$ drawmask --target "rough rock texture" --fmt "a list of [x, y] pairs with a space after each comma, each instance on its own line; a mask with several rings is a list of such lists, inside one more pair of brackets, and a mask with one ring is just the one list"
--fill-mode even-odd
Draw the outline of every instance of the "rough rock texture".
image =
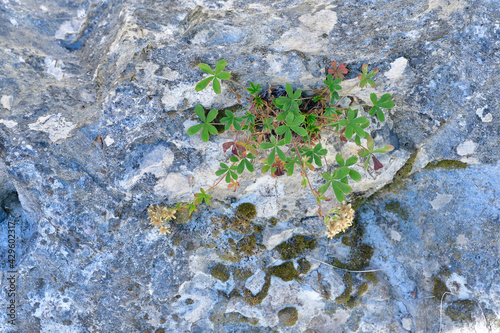
[[[500, 16], [497, 1], [349, 1], [186, 1], [3, 1], [0, 5], [0, 205], [2, 285], [7, 285], [9, 222], [16, 225], [17, 314], [15, 327], [7, 322], [7, 289], [1, 291], [0, 331], [5, 332], [239, 332], [243, 331], [326, 332], [438, 332], [500, 331], [499, 234], [500, 118], [498, 92], [500, 53]], [[364, 62], [379, 69], [376, 89], [352, 90], [351, 95], [367, 101], [370, 92], [392, 92], [396, 105], [383, 126], [371, 128], [377, 144], [393, 144], [397, 149], [381, 159], [385, 167], [355, 187], [358, 196], [374, 194], [358, 209], [356, 226], [342, 237], [328, 241], [322, 222], [315, 217], [314, 199], [300, 189], [300, 179], [243, 178], [240, 192], [215, 191], [213, 205], [199, 210], [187, 224], [172, 224], [172, 235], [160, 235], [149, 225], [145, 210], [151, 204], [171, 204], [191, 198], [195, 191], [216, 181], [214, 172], [224, 157], [219, 146], [230, 136], [226, 133], [204, 144], [198, 136], [188, 137], [184, 131], [196, 122], [192, 108], [200, 102], [206, 108], [227, 108], [237, 103], [225, 85], [221, 95], [193, 90], [203, 73], [196, 66], [200, 61], [212, 64], [223, 57], [228, 61], [228, 69], [240, 83], [254, 82], [279, 86], [287, 82], [306, 91], [319, 87], [332, 60], [346, 63], [350, 70], [344, 88], [352, 86]], [[221, 225], [243, 201], [256, 204], [257, 217], [246, 235]], [[316, 246], [285, 262], [276, 247], [297, 235], [316, 238]], [[296, 308], [299, 320], [291, 327], [281, 324], [277, 313], [284, 308]], [[366, 268], [384, 268], [374, 274], [351, 273], [331, 268], [324, 263]], [[210, 270], [214, 267], [224, 267], [223, 280], [213, 277]], [[325, 140], [333, 152], [341, 148], [332, 140]], [[443, 296], [443, 311], [440, 317], [440, 302], [434, 295]], [[243, 238], [248, 251], [238, 253]]]

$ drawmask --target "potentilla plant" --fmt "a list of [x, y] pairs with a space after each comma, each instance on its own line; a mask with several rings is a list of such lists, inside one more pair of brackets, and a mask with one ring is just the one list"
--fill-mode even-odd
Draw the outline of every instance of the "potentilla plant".
[[[245, 172], [253, 173], [257, 168], [264, 174], [269, 173], [273, 177], [291, 176], [298, 173], [302, 180], [302, 186], [310, 191], [318, 206], [318, 216], [325, 222], [328, 237], [332, 238], [337, 234], [346, 230], [351, 225], [354, 218], [354, 211], [346, 201], [346, 197], [352, 190], [349, 181], [361, 181], [362, 175], [351, 167], [363, 162], [365, 172], [372, 164], [375, 171], [384, 167], [375, 154], [386, 153], [395, 149], [391, 145], [375, 148], [374, 141], [367, 129], [370, 124], [370, 119], [360, 114], [360, 110], [366, 110], [369, 115], [381, 122], [385, 121], [384, 109], [395, 107], [390, 94], [383, 94], [380, 98], [374, 93], [370, 94], [370, 104], [356, 104], [345, 107], [339, 106], [353, 88], [358, 86], [362, 88], [367, 86], [376, 87], [372, 78], [379, 70], [375, 69], [368, 72], [368, 64], [362, 66], [358, 83], [340, 97], [341, 82], [348, 71], [344, 64], [337, 65], [334, 60], [324, 81], [325, 87], [312, 97], [304, 97], [300, 89], [296, 90], [287, 82], [284, 92], [270, 87], [264, 92], [260, 85], [250, 82], [248, 88], [232, 80], [230, 72], [225, 72], [226, 60], [218, 61], [214, 70], [206, 63], [199, 63], [199, 68], [209, 75], [196, 85], [195, 90], [200, 91], [211, 85], [216, 94], [222, 93], [221, 82], [225, 81], [240, 103], [242, 97], [237, 89], [249, 95], [249, 107], [236, 114], [226, 109], [220, 122], [214, 122], [220, 112], [216, 109], [206, 110], [200, 105], [195, 106], [194, 111], [201, 122], [187, 129], [187, 135], [200, 134], [203, 141], [208, 142], [211, 135], [217, 135], [216, 125], [223, 126], [225, 130], [235, 133], [233, 139], [222, 144], [221, 150], [228, 157], [215, 173], [220, 178], [214, 185], [195, 194], [191, 202], [178, 204], [174, 207], [161, 209], [151, 206], [148, 212], [151, 222], [162, 233], [169, 233], [168, 222], [178, 210], [187, 210], [191, 214], [196, 211], [199, 204], [204, 203], [210, 205], [211, 191], [222, 182], [226, 183], [227, 187], [236, 192], [239, 187], [238, 177]], [[339, 153], [335, 155], [336, 169], [326, 165], [325, 156], [329, 151], [319, 141], [325, 131], [335, 134], [342, 144], [352, 140], [359, 148], [357, 156], [344, 157]], [[316, 189], [312, 184], [308, 175], [316, 169], [325, 167], [332, 172], [321, 173], [324, 183]], [[337, 204], [328, 210], [325, 203], [331, 201], [331, 193], [335, 197]]]

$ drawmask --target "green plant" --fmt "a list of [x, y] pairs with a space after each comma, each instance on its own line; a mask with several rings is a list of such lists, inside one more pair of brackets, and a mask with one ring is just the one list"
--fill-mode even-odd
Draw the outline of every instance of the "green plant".
[[[220, 169], [215, 172], [220, 178], [213, 186], [196, 194], [191, 202], [176, 205], [177, 210], [188, 209], [190, 214], [197, 210], [197, 206], [203, 202], [209, 205], [211, 197], [208, 193], [224, 180], [235, 192], [239, 186], [238, 177], [245, 172], [254, 172], [257, 164], [261, 164], [260, 170], [264, 174], [270, 171], [271, 177], [290, 176], [298, 172], [302, 178], [302, 185], [312, 193], [318, 206], [318, 216], [324, 219], [328, 229], [327, 236], [332, 237], [350, 226], [355, 213], [348, 204], [343, 203], [352, 190], [348, 180], [359, 181], [362, 175], [351, 167], [359, 162], [358, 156], [351, 156], [346, 159], [340, 154], [336, 154], [335, 160], [339, 167], [333, 169], [326, 161], [327, 149], [320, 141], [324, 132], [330, 132], [337, 136], [341, 142], [351, 141], [360, 147], [358, 154], [361, 159], [365, 158], [364, 169], [368, 169], [372, 159], [375, 171], [383, 166], [374, 154], [390, 152], [394, 148], [388, 145], [375, 149], [373, 139], [367, 131], [371, 121], [369, 116], [375, 116], [379, 122], [385, 121], [384, 109], [391, 109], [394, 105], [390, 94], [384, 94], [379, 99], [375, 93], [370, 94], [371, 104], [354, 104], [355, 98], [346, 108], [339, 105], [356, 86], [364, 87], [368, 85], [376, 86], [372, 78], [379, 70], [368, 71], [368, 66], [363, 64], [359, 78], [359, 83], [341, 96], [341, 82], [348, 70], [344, 64], [338, 65], [334, 61], [324, 81], [325, 87], [312, 97], [305, 97], [300, 89], [294, 91], [292, 85], [287, 83], [284, 90], [269, 87], [266, 91], [262, 91], [260, 85], [250, 82], [247, 88], [231, 79], [231, 74], [223, 71], [227, 62], [223, 59], [217, 62], [214, 71], [208, 64], [199, 63], [199, 68], [209, 75], [197, 84], [195, 90], [202, 91], [212, 81], [214, 93], [221, 94], [221, 80], [225, 80], [239, 101], [242, 96], [234, 90], [239, 86], [250, 96], [249, 108], [238, 113], [226, 110], [225, 115], [218, 124], [213, 122], [219, 112], [216, 108], [206, 112], [201, 105], [196, 105], [194, 110], [201, 123], [190, 127], [187, 131], [187, 135], [193, 135], [201, 131], [201, 137], [204, 142], [210, 141], [210, 134], [217, 135], [216, 125], [223, 125], [226, 131], [234, 131], [234, 139], [222, 144], [223, 153], [230, 152], [226, 163], [220, 163]], [[322, 167], [324, 184], [315, 189], [309, 178], [309, 173]], [[338, 202], [343, 204], [327, 210], [323, 205], [332, 199], [324, 195], [331, 189]]]

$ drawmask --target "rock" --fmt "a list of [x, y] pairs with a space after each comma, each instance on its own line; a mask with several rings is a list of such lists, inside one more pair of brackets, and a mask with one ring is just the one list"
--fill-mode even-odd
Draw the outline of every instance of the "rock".
[[262, 288], [265, 282], [265, 277], [266, 275], [264, 271], [260, 270], [258, 270], [255, 274], [250, 277], [245, 283], [245, 287], [252, 292], [252, 294], [256, 295]]
[[[500, 111], [498, 92], [500, 52], [495, 2], [396, 1], [372, 4], [349, 0], [342, 2], [293, 0], [249, 2], [180, 0], [167, 2], [70, 0], [41, 5], [36, 2], [3, 1], [0, 13], [0, 62], [0, 221], [15, 223], [17, 286], [17, 330], [23, 332], [82, 332], [93, 331], [154, 332], [278, 331], [283, 306], [300, 311], [300, 320], [294, 320], [293, 331], [379, 332], [411, 316], [415, 331], [439, 331], [439, 302], [421, 299], [433, 295], [435, 281], [455, 294], [445, 294], [443, 324], [453, 330], [481, 331], [484, 322], [477, 300], [491, 323], [500, 312], [499, 291], [495, 287], [498, 250]], [[168, 223], [171, 234], [161, 236], [146, 217], [150, 204], [170, 206], [193, 199], [193, 194], [216, 183], [218, 166], [226, 161], [221, 144], [236, 139], [230, 130], [206, 141], [186, 134], [187, 128], [199, 123], [192, 109], [199, 103], [207, 110], [247, 109], [246, 95], [239, 102], [224, 81], [221, 94], [193, 89], [205, 74], [196, 66], [200, 61], [212, 65], [224, 57], [233, 78], [245, 86], [252, 82], [281, 88], [286, 82], [310, 95], [322, 85], [331, 62], [345, 63], [348, 69], [340, 94], [349, 93], [342, 106], [347, 108], [353, 99], [370, 104], [370, 94], [391, 93], [397, 106], [385, 112], [386, 122], [369, 127], [376, 146], [394, 145], [394, 152], [377, 155], [384, 168], [364, 173], [362, 160], [352, 167], [364, 175], [359, 183], [350, 182], [354, 192], [347, 199], [356, 203], [356, 241], [345, 247], [342, 238], [352, 239], [353, 228], [331, 241], [325, 237], [325, 223], [317, 218], [316, 200], [301, 184], [303, 178], [242, 173], [238, 178], [240, 189], [234, 193], [223, 182], [212, 191], [212, 206], [200, 204], [190, 218], [184, 210]], [[335, 259], [346, 261], [358, 252], [372, 256], [357, 265], [363, 269], [380, 269], [377, 286], [370, 284], [367, 294], [346, 305], [333, 302], [345, 288], [340, 271], [327, 265]], [[288, 280], [266, 274], [262, 288], [252, 299], [245, 291], [247, 278], [236, 279], [234, 271], [265, 272], [282, 264], [275, 247], [298, 234], [315, 238], [315, 249], [306, 249], [287, 261]], [[320, 173], [336, 169], [335, 154], [356, 155], [358, 148], [352, 144], [340, 145], [336, 133], [322, 135], [328, 165], [308, 174], [315, 189], [324, 181]], [[363, 64], [379, 69], [374, 88], [352, 89]], [[255, 214], [238, 220], [237, 207], [241, 202], [255, 205]], [[223, 228], [212, 220], [222, 215], [231, 222], [246, 221], [243, 227]], [[352, 290], [355, 294], [367, 280], [367, 273], [353, 273]], [[2, 228], [0, 253], [8, 254], [8, 228]], [[0, 323], [0, 331], [13, 330], [6, 321]], [[209, 270], [219, 264], [225, 268], [215, 275]], [[258, 251], [237, 252], [259, 244]], [[401, 302], [379, 302], [390, 297]]]

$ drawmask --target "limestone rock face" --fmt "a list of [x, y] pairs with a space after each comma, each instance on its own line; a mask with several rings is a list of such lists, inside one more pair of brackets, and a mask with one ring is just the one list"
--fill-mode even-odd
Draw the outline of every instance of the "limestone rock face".
[[[3, 1], [0, 7], [0, 200], [2, 285], [7, 285], [10, 271], [16, 272], [16, 319], [13, 327], [6, 311], [1, 311], [0, 332], [181, 332], [264, 331], [315, 332], [436, 331], [499, 329], [500, 315], [498, 267], [500, 223], [499, 105], [498, 92], [500, 53], [498, 4], [494, 1], [341, 1], [197, 1], [81, 0], [73, 1]], [[205, 143], [197, 136], [187, 136], [186, 129], [198, 122], [192, 108], [197, 104], [222, 110], [239, 103], [225, 84], [219, 96], [207, 90], [196, 92], [193, 87], [204, 76], [197, 66], [200, 61], [213, 65], [222, 57], [228, 61], [227, 69], [240, 83], [282, 86], [287, 82], [308, 93], [320, 87], [333, 59], [350, 69], [343, 84], [343, 93], [355, 84], [363, 63], [379, 68], [376, 88], [354, 89], [348, 95], [368, 103], [370, 93], [392, 93], [396, 106], [386, 113], [387, 122], [369, 128], [377, 145], [392, 144], [396, 150], [379, 158], [385, 166], [352, 186], [357, 198], [366, 197], [357, 213], [357, 225], [340, 238], [327, 240], [323, 222], [317, 218], [314, 197], [302, 190], [300, 177], [243, 176], [240, 190], [234, 193], [222, 186], [213, 192], [213, 206], [202, 206], [186, 224], [172, 223], [172, 234], [160, 235], [147, 221], [146, 208], [153, 203], [170, 205], [191, 199], [194, 193], [218, 181], [214, 173], [225, 159], [221, 145], [232, 137], [227, 131]], [[288, 282], [272, 274], [271, 268], [284, 263], [276, 246], [298, 234], [317, 240], [315, 249], [299, 253], [286, 264], [296, 273]], [[257, 216], [244, 231], [226, 224], [235, 222], [235, 207], [244, 202], [256, 205]], [[325, 135], [324, 142], [331, 152], [326, 161], [333, 163], [336, 151], [352, 156], [357, 150]], [[284, 308], [295, 308], [298, 320], [291, 326], [284, 325], [277, 314]], [[443, 314], [440, 321], [440, 300], [432, 298], [436, 284], [443, 288]], [[225, 266], [224, 279], [214, 278], [209, 271], [218, 264]], [[15, 233], [15, 261], [9, 262], [9, 237]], [[2, 289], [2, 310], [13, 299]], [[315, 186], [321, 181], [320, 172], [310, 174]], [[371, 274], [345, 272], [382, 268]]]

